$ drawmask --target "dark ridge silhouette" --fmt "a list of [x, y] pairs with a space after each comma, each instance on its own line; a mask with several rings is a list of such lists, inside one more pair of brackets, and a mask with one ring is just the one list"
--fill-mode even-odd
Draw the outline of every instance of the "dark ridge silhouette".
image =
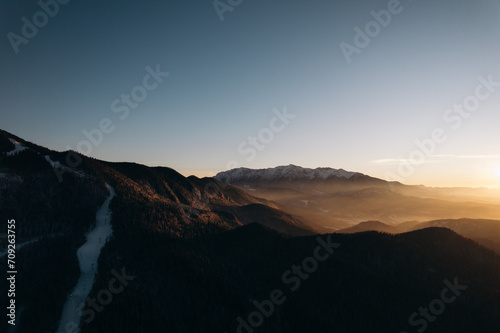
[[[15, 217], [19, 242], [37, 239], [17, 253], [24, 270], [18, 275], [19, 291], [15, 301], [25, 309], [16, 333], [55, 332], [64, 303], [79, 275], [76, 250], [84, 241], [86, 232], [94, 226], [96, 211], [107, 195], [105, 183], [112, 185], [117, 194], [111, 202], [113, 235], [102, 251], [90, 298], [99, 299], [100, 291], [108, 289], [113, 269], [136, 277], [90, 321], [82, 320], [81, 333], [192, 332], [237, 332], [242, 320], [248, 322], [249, 315], [257, 311], [256, 304], [265, 304], [274, 290], [281, 290], [286, 300], [263, 317], [255, 332], [275, 333], [334, 332], [413, 332], [422, 327], [409, 324], [409, 317], [441, 296], [447, 281], [468, 287], [432, 322], [428, 322], [425, 332], [492, 333], [500, 328], [500, 257], [491, 250], [448, 229], [432, 227], [395, 235], [373, 231], [347, 234], [315, 234], [304, 221], [279, 209], [280, 205], [209, 178], [184, 177], [170, 168], [151, 168], [133, 163], [111, 163], [79, 155], [81, 162], [73, 168], [66, 164], [67, 153], [58, 153], [22, 143], [31, 148], [13, 156], [0, 156], [0, 165], [5, 175], [0, 182], [0, 228], [5, 231], [7, 219]], [[44, 155], [66, 167], [61, 183]], [[320, 244], [339, 243], [332, 252]], [[0, 330], [5, 333], [8, 328], [6, 321], [1, 321]], [[0, 283], [0, 290], [8, 290], [5, 278]], [[207, 185], [215, 186], [215, 190], [206, 190]], [[374, 221], [367, 224], [385, 227]], [[313, 258], [318, 254], [322, 255], [322, 261]], [[4, 294], [0, 303], [7, 306]]]

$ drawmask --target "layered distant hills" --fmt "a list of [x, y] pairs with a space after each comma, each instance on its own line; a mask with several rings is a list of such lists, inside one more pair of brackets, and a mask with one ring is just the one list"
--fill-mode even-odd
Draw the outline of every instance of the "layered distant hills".
[[[500, 325], [500, 256], [490, 249], [497, 249], [498, 211], [491, 196], [480, 190], [459, 189], [448, 197], [445, 190], [390, 183], [358, 173], [326, 168], [312, 169], [288, 166], [264, 170], [236, 169], [209, 178], [185, 177], [170, 168], [145, 166], [133, 163], [114, 163], [93, 159], [74, 152], [56, 152], [26, 141], [0, 129], [0, 229], [6, 230], [7, 219], [16, 219], [18, 276], [16, 301], [19, 307], [17, 333], [56, 332], [64, 305], [78, 280], [80, 272], [77, 250], [85, 241], [85, 236], [95, 225], [97, 211], [108, 195], [107, 183], [117, 192], [110, 204], [113, 233], [100, 255], [89, 299], [101, 299], [118, 270], [135, 277], [89, 321], [81, 320], [81, 333], [194, 332], [298, 332], [415, 332], [424, 328], [426, 332], [495, 333]], [[420, 314], [411, 322], [410, 317], [439, 298], [450, 283], [461, 286], [436, 320], [425, 320]], [[0, 238], [0, 259], [5, 267], [5, 238]], [[280, 293], [280, 302], [270, 309], [269, 300]], [[11, 328], [4, 319], [0, 324], [0, 332], [7, 332]], [[8, 290], [7, 280], [0, 281], [0, 290]], [[0, 304], [7, 306], [6, 295], [1, 293]]]
[[346, 228], [365, 221], [375, 220], [390, 225], [395, 225], [408, 221], [426, 221], [440, 219], [457, 219], [464, 218], [487, 219], [500, 219], [499, 190], [456, 188], [432, 188], [421, 186], [410, 186], [395, 182], [389, 182], [362, 174], [338, 169], [325, 168], [309, 169], [290, 165], [267, 169], [254, 170], [242, 168], [222, 172], [216, 175], [215, 179], [231, 184], [251, 194], [274, 202], [282, 209], [300, 217], [317, 230], [325, 232]]
[[349, 234], [370, 231], [374, 231], [392, 234], [396, 234], [433, 227], [437, 227], [450, 229], [463, 236], [473, 240], [491, 249], [500, 254], [500, 220], [468, 219], [447, 219], [445, 220], [439, 220], [423, 222], [412, 221], [393, 226], [394, 225], [388, 225], [379, 221], [368, 221], [359, 223], [355, 226], [339, 230], [336, 232]]

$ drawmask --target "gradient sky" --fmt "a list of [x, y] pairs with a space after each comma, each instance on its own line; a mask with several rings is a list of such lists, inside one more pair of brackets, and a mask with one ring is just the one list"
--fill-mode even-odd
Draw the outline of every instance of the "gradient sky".
[[[348, 63], [339, 45], [343, 42], [354, 45], [355, 26], [362, 28], [374, 19], [370, 12], [386, 9], [391, 1], [308, 1], [244, 0], [220, 19], [211, 1], [81, 1], [73, 0], [59, 8], [59, 12], [15, 53], [7, 34], [11, 32], [22, 36], [23, 16], [32, 22], [33, 16], [40, 8], [36, 1], [6, 0], [0, 2], [0, 127], [25, 139], [56, 150], [75, 149], [85, 137], [81, 131], [96, 129], [103, 118], [110, 118], [115, 128], [112, 133], [104, 134], [102, 142], [92, 147], [91, 156], [109, 161], [132, 161], [149, 165], [169, 166], [184, 174], [211, 175], [230, 166], [258, 168], [290, 164], [312, 167], [326, 166], [360, 172], [387, 179], [390, 173], [405, 183], [435, 186], [500, 186], [500, 86], [459, 124], [442, 119], [447, 110], [473, 96], [482, 76], [500, 82], [500, 5], [499, 1], [401, 0], [399, 13]], [[112, 111], [111, 103], [143, 82], [147, 66], [155, 67], [170, 74], [123, 121]], [[285, 128], [277, 132], [250, 158], [248, 137], [262, 135], [265, 139], [275, 112], [285, 110], [295, 116]], [[415, 140], [430, 139], [435, 128], [441, 128], [448, 139], [408, 170], [401, 172], [401, 164], [411, 156], [420, 157]]]

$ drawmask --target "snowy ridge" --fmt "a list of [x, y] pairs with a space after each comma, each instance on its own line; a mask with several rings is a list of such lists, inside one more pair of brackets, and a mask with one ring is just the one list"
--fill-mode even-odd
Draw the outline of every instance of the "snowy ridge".
[[324, 180], [336, 178], [349, 179], [355, 175], [363, 175], [356, 172], [350, 172], [342, 169], [324, 168], [315, 168], [317, 169], [303, 168], [292, 164], [287, 166], [279, 166], [274, 168], [262, 169], [257, 169], [239, 168], [219, 173], [213, 178], [228, 183], [236, 182], [246, 180], [271, 181], [284, 181], [305, 180], [309, 181], [316, 180]]

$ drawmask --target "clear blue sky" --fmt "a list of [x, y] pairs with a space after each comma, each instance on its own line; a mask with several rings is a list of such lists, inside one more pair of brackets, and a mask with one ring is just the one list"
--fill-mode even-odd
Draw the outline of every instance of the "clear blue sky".
[[[405, 182], [431, 185], [500, 186], [500, 86], [490, 93], [468, 117], [457, 120], [458, 113], [449, 113], [447, 122], [443, 118], [448, 109], [474, 95], [481, 76], [500, 82], [500, 3], [496, 1], [459, 1], [402, 0], [397, 7], [393, 1], [306, 1], [246, 0], [224, 13], [222, 22], [211, 1], [72, 1], [60, 7], [35, 36], [18, 45], [16, 54], [8, 35], [12, 32], [22, 37], [23, 16], [31, 22], [40, 8], [36, 1], [5, 0], [0, 3], [0, 127], [26, 139], [56, 150], [76, 149], [78, 143], [86, 139], [81, 130], [97, 129], [102, 118], [110, 118], [114, 127], [113, 132], [103, 135], [102, 143], [92, 146], [91, 156], [112, 161], [132, 161], [149, 165], [169, 166], [185, 174], [205, 175], [226, 169], [229, 161], [251, 168], [269, 167], [291, 163], [307, 167], [327, 166], [361, 172], [383, 178], [395, 175]], [[160, 70], [170, 74], [122, 120], [110, 105], [143, 83], [147, 65], [154, 69], [159, 64]], [[365, 30], [365, 25], [375, 18], [369, 13], [389, 7], [394, 9], [390, 23], [373, 32], [369, 45], [353, 53], [349, 64], [340, 47], [342, 42], [355, 46], [355, 26]], [[410, 171], [400, 171], [401, 164], [418, 148], [414, 141], [431, 138], [434, 128], [442, 128], [447, 139], [413, 165]], [[284, 111], [296, 116], [283, 128], [280, 121], [273, 121], [276, 110]], [[249, 136], [259, 139], [253, 149]], [[38, 22], [43, 25], [43, 15], [37, 15]]]

